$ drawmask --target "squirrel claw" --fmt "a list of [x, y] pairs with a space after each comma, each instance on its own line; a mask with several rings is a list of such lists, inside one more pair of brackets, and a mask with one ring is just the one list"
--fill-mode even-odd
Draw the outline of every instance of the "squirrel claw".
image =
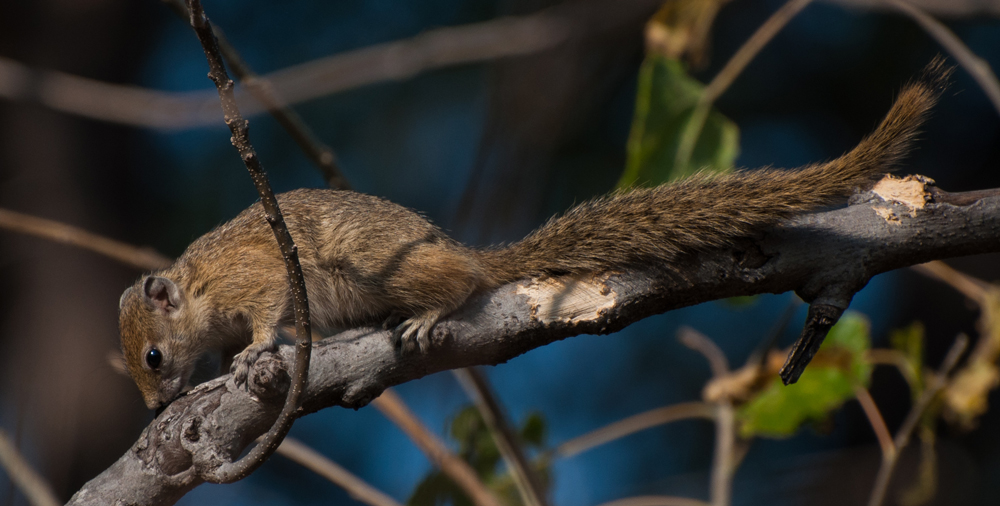
[[247, 383], [251, 369], [260, 356], [265, 352], [271, 352], [276, 351], [276, 343], [256, 343], [250, 345], [241, 352], [234, 356], [230, 369], [235, 383], [238, 388], [245, 386]]
[[[383, 330], [389, 330], [397, 327], [408, 318], [405, 313], [395, 310], [394, 309], [383, 322], [382, 327]], [[398, 345], [399, 343], [394, 331], [393, 340], [393, 344]]]
[[402, 322], [393, 330], [391, 338], [394, 346], [400, 347], [407, 351], [414, 348], [414, 347], [425, 353], [430, 350], [430, 333], [439, 318], [440, 317], [435, 313], [411, 317]]

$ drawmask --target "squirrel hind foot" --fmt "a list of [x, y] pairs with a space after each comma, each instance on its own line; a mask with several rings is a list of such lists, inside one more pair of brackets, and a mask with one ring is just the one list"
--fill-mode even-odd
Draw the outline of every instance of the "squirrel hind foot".
[[[394, 329], [408, 319], [408, 314], [394, 309], [383, 322], [382, 327], [383, 330], [390, 330]], [[393, 337], [393, 344], [398, 345], [395, 335]]]
[[[430, 335], [434, 326], [443, 315], [438, 311], [430, 311], [411, 317], [396, 325], [391, 335], [392, 344], [401, 349], [404, 353], [416, 349], [423, 353], [427, 353], [431, 348]], [[386, 321], [386, 325], [399, 315], [394, 313]]]
[[252, 344], [233, 357], [230, 369], [236, 386], [240, 388], [247, 385], [249, 374], [253, 366], [260, 356], [265, 352], [277, 352], [277, 343], [273, 341], [258, 343]]

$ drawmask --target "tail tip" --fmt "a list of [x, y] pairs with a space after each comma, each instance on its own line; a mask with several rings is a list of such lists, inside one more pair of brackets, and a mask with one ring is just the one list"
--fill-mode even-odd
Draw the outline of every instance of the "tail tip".
[[950, 84], [951, 77], [955, 70], [955, 66], [948, 64], [946, 58], [939, 53], [933, 57], [931, 61], [925, 66], [917, 78], [917, 82], [923, 84], [929, 88], [931, 92], [939, 96]]

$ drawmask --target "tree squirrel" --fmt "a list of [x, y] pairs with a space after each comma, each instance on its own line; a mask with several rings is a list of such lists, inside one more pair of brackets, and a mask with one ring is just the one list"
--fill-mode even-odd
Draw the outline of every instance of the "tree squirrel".
[[[831, 204], [892, 169], [907, 152], [920, 124], [947, 82], [949, 71], [937, 57], [916, 81], [906, 86], [876, 130], [848, 153], [832, 161], [789, 170], [767, 168], [718, 176], [700, 174], [672, 184], [618, 192], [586, 202], [551, 220], [514, 245], [481, 249], [464, 247], [415, 212], [377, 197], [345, 191], [302, 189], [277, 196], [298, 251], [307, 286], [313, 326], [321, 332], [406, 318], [393, 331], [394, 344], [428, 349], [432, 326], [476, 293], [531, 276], [594, 273], [656, 263], [669, 264], [682, 254], [723, 246], [788, 217]], [[278, 327], [293, 321], [291, 296], [281, 255], [258, 202], [230, 221], [194, 241], [172, 267], [145, 276], [123, 294], [120, 301], [120, 331], [127, 368], [151, 410], [162, 407], [178, 396], [189, 381], [198, 358], [211, 350], [235, 357], [232, 368], [237, 385], [245, 382], [250, 368], [261, 353], [275, 348]]]

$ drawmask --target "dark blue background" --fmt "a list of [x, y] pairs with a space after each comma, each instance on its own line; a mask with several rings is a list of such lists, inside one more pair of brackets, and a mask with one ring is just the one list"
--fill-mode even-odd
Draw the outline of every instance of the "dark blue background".
[[[940, 49], [910, 21], [897, 15], [858, 11], [820, 2], [807, 8], [767, 46], [716, 105], [741, 128], [739, 166], [793, 166], [830, 159], [851, 148], [880, 118], [905, 80], [916, 72]], [[649, 318], [611, 336], [579, 336], [539, 349], [486, 371], [515, 421], [536, 410], [545, 415], [550, 445], [644, 410], [698, 398], [709, 371], [703, 358], [675, 342], [676, 327], [688, 324], [715, 339], [734, 365], [742, 364], [780, 316], [792, 295], [763, 296], [749, 308], [712, 303]], [[358, 191], [384, 196], [451, 228], [482, 149], [490, 120], [491, 66], [467, 65], [428, 72], [406, 81], [377, 84], [296, 105], [305, 120], [336, 152], [347, 178]], [[177, 256], [191, 240], [250, 205], [257, 197], [220, 118], [218, 126], [178, 132], [130, 131], [124, 137], [121, 208], [118, 237]], [[412, 36], [429, 29], [487, 20], [502, 14], [535, 9], [477, 0], [326, 2], [304, 1], [208, 0], [206, 11], [257, 72], [264, 73], [339, 52]], [[810, 429], [786, 441], [757, 441], [736, 477], [735, 504], [842, 504], [845, 497], [866, 497], [879, 453], [870, 428], [855, 403], [848, 403], [823, 435]], [[554, 504], [591, 505], [630, 495], [671, 494], [706, 498], [714, 429], [706, 422], [688, 420], [637, 434], [554, 464]], [[543, 181], [544, 199], [530, 219], [537, 225], [550, 213], [609, 190], [622, 170], [640, 54], [638, 43], [619, 60], [629, 70], [586, 100], [586, 125], [562, 140]], [[950, 192], [1000, 186], [997, 113], [967, 74], [959, 69], [954, 84], [934, 114], [905, 172], [925, 173]], [[292, 434], [402, 502], [432, 466], [410, 441], [371, 406], [357, 411], [332, 408], [297, 421]], [[855, 298], [851, 308], [869, 316], [875, 343], [885, 346], [887, 331], [917, 318], [928, 321], [929, 363], [935, 365], [957, 331], [973, 332], [975, 314], [950, 290], [903, 272], [879, 276]], [[172, 91], [209, 89], [204, 56], [191, 29], [153, 1], [136, 22], [147, 28], [123, 82]], [[249, 478], [231, 486], [200, 486], [179, 504], [351, 504], [344, 491], [278, 456]], [[942, 490], [989, 505], [1000, 499], [1000, 443], [994, 435], [998, 417], [992, 412], [972, 434], [942, 432], [944, 465], [963, 470], [943, 478]], [[251, 118], [251, 137], [277, 191], [324, 186], [323, 179], [273, 119], [260, 115]], [[709, 67], [695, 74], [706, 82], [782, 1], [737, 1], [724, 7], [713, 29]], [[428, 426], [443, 435], [448, 420], [468, 401], [452, 376], [446, 372], [400, 386], [397, 391]], [[1000, 66], [1000, 23], [986, 17], [949, 21], [959, 36], [995, 68]], [[879, 371], [873, 391], [893, 430], [908, 410], [909, 395], [893, 371]], [[989, 279], [1000, 277], [996, 255], [958, 262], [961, 267]], [[148, 416], [135, 403], [127, 409], [137, 429], [124, 440], [133, 441]], [[474, 223], [454, 227], [457, 237], [480, 239]], [[516, 224], [489, 237], [512, 238], [524, 231]], [[791, 343], [798, 329], [790, 328], [781, 344]], [[802, 308], [791, 327], [802, 324]]]

